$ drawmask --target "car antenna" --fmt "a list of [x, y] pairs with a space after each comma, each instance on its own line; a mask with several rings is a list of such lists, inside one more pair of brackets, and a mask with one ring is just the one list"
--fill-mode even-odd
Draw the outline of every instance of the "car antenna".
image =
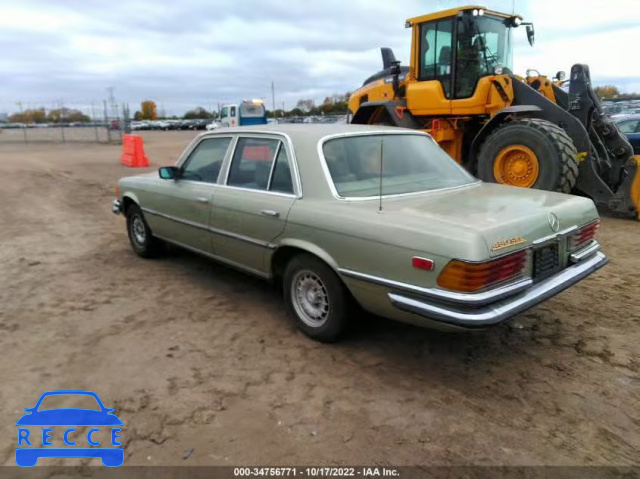
[[379, 208], [378, 213], [382, 213], [382, 197], [383, 165], [383, 138], [381, 138], [380, 149], [380, 161], [379, 182]]

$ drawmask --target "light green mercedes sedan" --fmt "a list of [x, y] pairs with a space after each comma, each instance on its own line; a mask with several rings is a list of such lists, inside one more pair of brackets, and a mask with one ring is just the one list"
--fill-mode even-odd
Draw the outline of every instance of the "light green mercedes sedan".
[[425, 133], [386, 126], [328, 125], [276, 125], [222, 129], [198, 136], [187, 148], [174, 166], [162, 167], [158, 172], [121, 178], [112, 211], [125, 216], [131, 246], [138, 255], [147, 258], [162, 252], [165, 241], [282, 285], [286, 307], [300, 329], [309, 336], [320, 341], [335, 341], [361, 310], [416, 325], [457, 330], [483, 328], [496, 325], [553, 296], [605, 265], [608, 261], [595, 237], [600, 221], [592, 200], [563, 194], [484, 183], [474, 178], [456, 163]]

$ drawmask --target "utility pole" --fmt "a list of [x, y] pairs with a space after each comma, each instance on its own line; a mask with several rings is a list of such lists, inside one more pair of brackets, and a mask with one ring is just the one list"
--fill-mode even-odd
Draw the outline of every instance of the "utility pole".
[[20, 113], [21, 119], [22, 120], [24, 140], [25, 144], [27, 143], [26, 123], [26, 122], [24, 117], [22, 101], [16, 103], [16, 105], [18, 105], [20, 109]]
[[274, 113], [274, 117], [275, 115], [276, 106], [275, 99], [275, 92], [274, 83], [273, 80], [271, 85], [272, 95], [272, 105]]

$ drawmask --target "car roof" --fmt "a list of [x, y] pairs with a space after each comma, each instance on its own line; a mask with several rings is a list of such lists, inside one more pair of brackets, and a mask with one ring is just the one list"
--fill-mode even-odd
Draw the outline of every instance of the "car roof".
[[220, 128], [214, 132], [202, 133], [206, 136], [210, 136], [227, 133], [242, 133], [246, 134], [257, 133], [262, 133], [283, 134], [289, 136], [296, 145], [299, 142], [312, 142], [315, 144], [321, 139], [327, 136], [343, 134], [371, 133], [378, 132], [382, 133], [387, 132], [397, 133], [403, 130], [410, 134], [420, 133], [416, 130], [407, 129], [388, 126], [374, 125], [361, 125], [326, 123], [320, 124], [267, 124], [252, 126]]

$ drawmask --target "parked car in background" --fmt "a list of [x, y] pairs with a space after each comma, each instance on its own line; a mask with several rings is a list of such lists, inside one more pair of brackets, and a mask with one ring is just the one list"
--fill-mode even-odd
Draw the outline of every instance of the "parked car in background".
[[633, 115], [616, 116], [612, 118], [622, 133], [626, 135], [633, 148], [634, 155], [640, 155], [640, 114], [631, 114]]
[[484, 183], [474, 178], [446, 154], [427, 133], [385, 126], [333, 125], [262, 125], [258, 127], [225, 128], [196, 137], [174, 166], [163, 167], [157, 172], [120, 179], [112, 211], [124, 215], [132, 249], [143, 258], [159, 254], [165, 241], [282, 285], [285, 303], [296, 324], [306, 335], [321, 341], [336, 341], [353, 316], [354, 308], [414, 324], [445, 329], [475, 329], [496, 325], [570, 287], [608, 262], [595, 238], [600, 219], [591, 199], [547, 191]]
[[206, 130], [209, 131], [217, 129], [219, 126], [218, 122], [216, 121], [212, 121], [212, 122], [207, 124], [206, 126]]

